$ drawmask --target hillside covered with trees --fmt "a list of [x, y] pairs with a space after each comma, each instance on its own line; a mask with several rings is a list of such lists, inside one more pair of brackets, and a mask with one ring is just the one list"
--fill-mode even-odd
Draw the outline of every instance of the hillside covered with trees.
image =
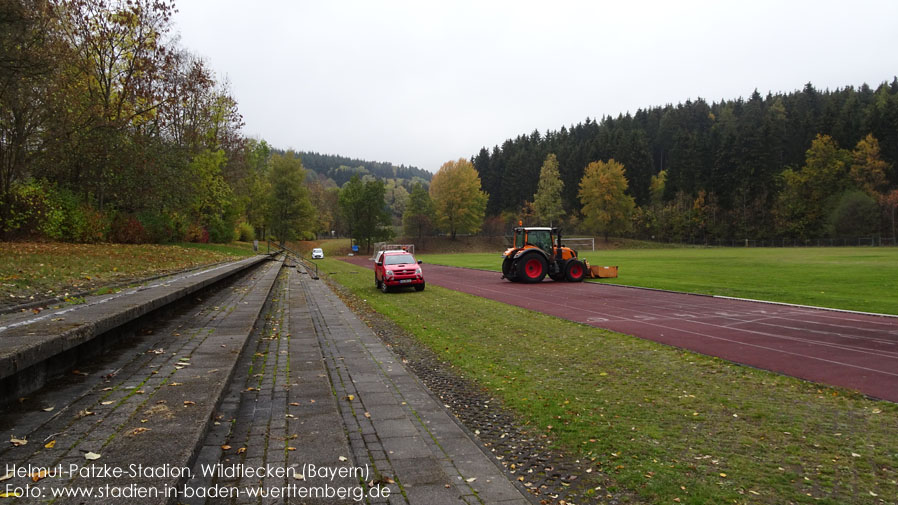
[[801, 238], [871, 234], [893, 235], [898, 182], [898, 78], [874, 89], [866, 85], [821, 91], [808, 84], [798, 92], [762, 96], [756, 91], [748, 98], [709, 103], [701, 99], [586, 122], [541, 134], [537, 131], [505, 141], [502, 145], [483, 149], [471, 158], [489, 195], [487, 215], [524, 216], [539, 221], [532, 204], [540, 182], [541, 169], [548, 156], [553, 155], [562, 184], [561, 203], [565, 212], [575, 215], [567, 224], [600, 232], [596, 225], [583, 227], [581, 184], [587, 166], [594, 162], [613, 160], [622, 166], [628, 184], [626, 194], [636, 202], [625, 227], [614, 229], [618, 234], [666, 240], [757, 239], [782, 237]]
[[304, 167], [309, 170], [334, 181], [336, 185], [341, 187], [355, 175], [362, 177], [368, 175], [380, 179], [395, 179], [407, 181], [409, 185], [418, 182], [429, 182], [432, 176], [431, 172], [415, 167], [397, 166], [387, 162], [375, 162], [350, 158], [337, 155], [321, 154], [314, 152], [298, 152]]

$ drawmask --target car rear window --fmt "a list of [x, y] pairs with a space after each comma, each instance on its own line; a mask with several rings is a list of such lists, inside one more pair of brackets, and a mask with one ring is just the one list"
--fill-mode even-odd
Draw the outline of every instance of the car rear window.
[[389, 265], [403, 264], [410, 263], [415, 263], [414, 257], [410, 254], [398, 254], [394, 255], [386, 255], [385, 257], [384, 264]]

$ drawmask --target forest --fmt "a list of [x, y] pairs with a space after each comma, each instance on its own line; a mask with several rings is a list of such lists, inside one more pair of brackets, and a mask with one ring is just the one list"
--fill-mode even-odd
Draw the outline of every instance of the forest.
[[380, 179], [395, 179], [407, 181], [408, 186], [417, 182], [428, 183], [433, 174], [425, 170], [413, 166], [407, 167], [403, 165], [396, 166], [388, 162], [375, 162], [350, 158], [344, 156], [323, 154], [301, 151], [297, 153], [302, 160], [304, 168], [334, 181], [336, 185], [341, 187], [355, 175], [362, 177], [368, 175]]
[[[818, 90], [810, 83], [791, 93], [770, 93], [712, 103], [699, 99], [586, 121], [553, 132], [524, 134], [467, 158], [447, 162], [435, 176], [419, 168], [311, 152], [284, 151], [242, 134], [243, 120], [235, 97], [205, 61], [179, 45], [172, 24], [172, 0], [11, 0], [0, 2], [0, 239], [84, 242], [155, 242], [248, 240], [273, 236], [281, 240], [352, 234], [358, 240], [402, 234], [419, 237], [432, 233], [502, 235], [520, 218], [531, 224], [561, 224], [570, 232], [707, 243], [719, 240], [843, 237], [895, 237], [898, 202], [898, 77], [878, 85]], [[374, 220], [362, 226], [352, 217], [363, 215]], [[374, 198], [379, 208], [362, 208]]]
[[[898, 78], [874, 88], [867, 85], [820, 91], [810, 83], [798, 92], [761, 95], [756, 90], [750, 97], [711, 103], [698, 99], [595, 120], [588, 118], [582, 123], [542, 134], [538, 131], [507, 140], [500, 146], [482, 149], [471, 158], [489, 196], [486, 215], [527, 216], [540, 178], [540, 169], [548, 155], [555, 154], [563, 187], [561, 193], [564, 210], [573, 216], [567, 225], [580, 228], [578, 191], [588, 163], [613, 159], [624, 167], [628, 185], [627, 193], [636, 201], [630, 225], [622, 234], [673, 241], [706, 241], [716, 239], [764, 239], [782, 237], [806, 239], [849, 234], [885, 235], [893, 238], [898, 179]], [[861, 215], [848, 224], [839, 218], [858, 210]], [[808, 181], [819, 181], [819, 191], [808, 190]], [[874, 182], [866, 184], [857, 180], [866, 177]]]

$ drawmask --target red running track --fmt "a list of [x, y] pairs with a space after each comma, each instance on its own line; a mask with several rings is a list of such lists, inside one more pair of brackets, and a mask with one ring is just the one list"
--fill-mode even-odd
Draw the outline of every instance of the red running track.
[[[835, 311], [590, 283], [558, 283], [548, 280], [538, 284], [513, 283], [501, 279], [497, 272], [425, 264], [425, 277], [428, 283], [544, 313], [558, 317], [643, 338], [812, 381], [853, 389], [873, 397], [898, 402], [898, 318]], [[372, 268], [372, 262], [366, 258], [348, 258], [352, 263]]]

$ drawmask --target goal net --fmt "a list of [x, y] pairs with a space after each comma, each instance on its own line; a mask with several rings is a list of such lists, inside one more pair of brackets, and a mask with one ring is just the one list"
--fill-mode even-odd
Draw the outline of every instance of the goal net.
[[384, 242], [380, 242], [375, 244], [372, 257], [370, 258], [372, 261], [377, 258], [378, 253], [382, 251], [393, 250], [403, 250], [413, 254], [415, 249], [414, 244], [391, 244]]
[[562, 244], [566, 246], [570, 247], [576, 250], [584, 249], [588, 247], [591, 251], [595, 251], [595, 239], [591, 237], [572, 238], [566, 237], [562, 239]]

